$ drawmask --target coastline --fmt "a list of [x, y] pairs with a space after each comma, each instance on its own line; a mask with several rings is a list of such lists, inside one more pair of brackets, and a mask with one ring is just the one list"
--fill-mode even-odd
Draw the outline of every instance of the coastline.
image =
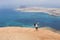
[[31, 8], [19, 8], [15, 9], [18, 11], [25, 12], [44, 12], [50, 14], [48, 15], [60, 16], [60, 8], [41, 8], [35, 7], [37, 8], [33, 7], [29, 7]]
[[28, 28], [16, 27], [6, 27], [4, 28], [0, 28], [0, 40], [60, 40], [60, 34], [52, 31], [52, 30], [44, 28], [39, 28], [39, 30], [37, 31], [33, 28]]

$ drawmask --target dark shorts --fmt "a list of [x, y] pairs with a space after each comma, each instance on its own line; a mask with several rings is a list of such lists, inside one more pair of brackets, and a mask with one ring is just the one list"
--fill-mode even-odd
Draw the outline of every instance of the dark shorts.
[[39, 27], [35, 27], [37, 31], [38, 28]]

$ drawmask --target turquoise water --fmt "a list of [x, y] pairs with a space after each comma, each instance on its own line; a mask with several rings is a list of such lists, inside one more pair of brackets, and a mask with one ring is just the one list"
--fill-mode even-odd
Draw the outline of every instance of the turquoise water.
[[60, 17], [52, 16], [48, 14], [41, 12], [20, 12], [15, 10], [9, 9], [1, 9], [0, 12], [0, 27], [11, 26], [15, 26], [28, 27], [33, 27], [33, 24], [37, 22], [39, 22], [39, 27], [41, 27], [48, 26], [53, 28], [56, 29], [60, 30]]

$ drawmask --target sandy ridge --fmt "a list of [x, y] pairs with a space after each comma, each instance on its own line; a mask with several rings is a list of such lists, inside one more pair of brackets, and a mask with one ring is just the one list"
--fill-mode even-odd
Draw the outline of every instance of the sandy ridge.
[[43, 29], [43, 27], [41, 30], [41, 28], [37, 31], [33, 28], [26, 28], [14, 27], [8, 27], [4, 28], [0, 28], [0, 40], [60, 40], [60, 34], [47, 29]]

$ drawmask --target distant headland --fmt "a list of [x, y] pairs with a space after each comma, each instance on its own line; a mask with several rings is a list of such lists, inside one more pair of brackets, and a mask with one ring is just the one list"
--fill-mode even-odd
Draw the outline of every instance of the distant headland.
[[25, 8], [21, 7], [23, 8], [17, 8], [16, 10], [23, 12], [44, 12], [50, 14], [48, 15], [60, 16], [60, 8], [49, 8], [37, 7], [23, 7]]
[[60, 8], [48, 8], [36, 7], [23, 7], [15, 9], [22, 12], [45, 12], [49, 14], [49, 15], [60, 16]]

